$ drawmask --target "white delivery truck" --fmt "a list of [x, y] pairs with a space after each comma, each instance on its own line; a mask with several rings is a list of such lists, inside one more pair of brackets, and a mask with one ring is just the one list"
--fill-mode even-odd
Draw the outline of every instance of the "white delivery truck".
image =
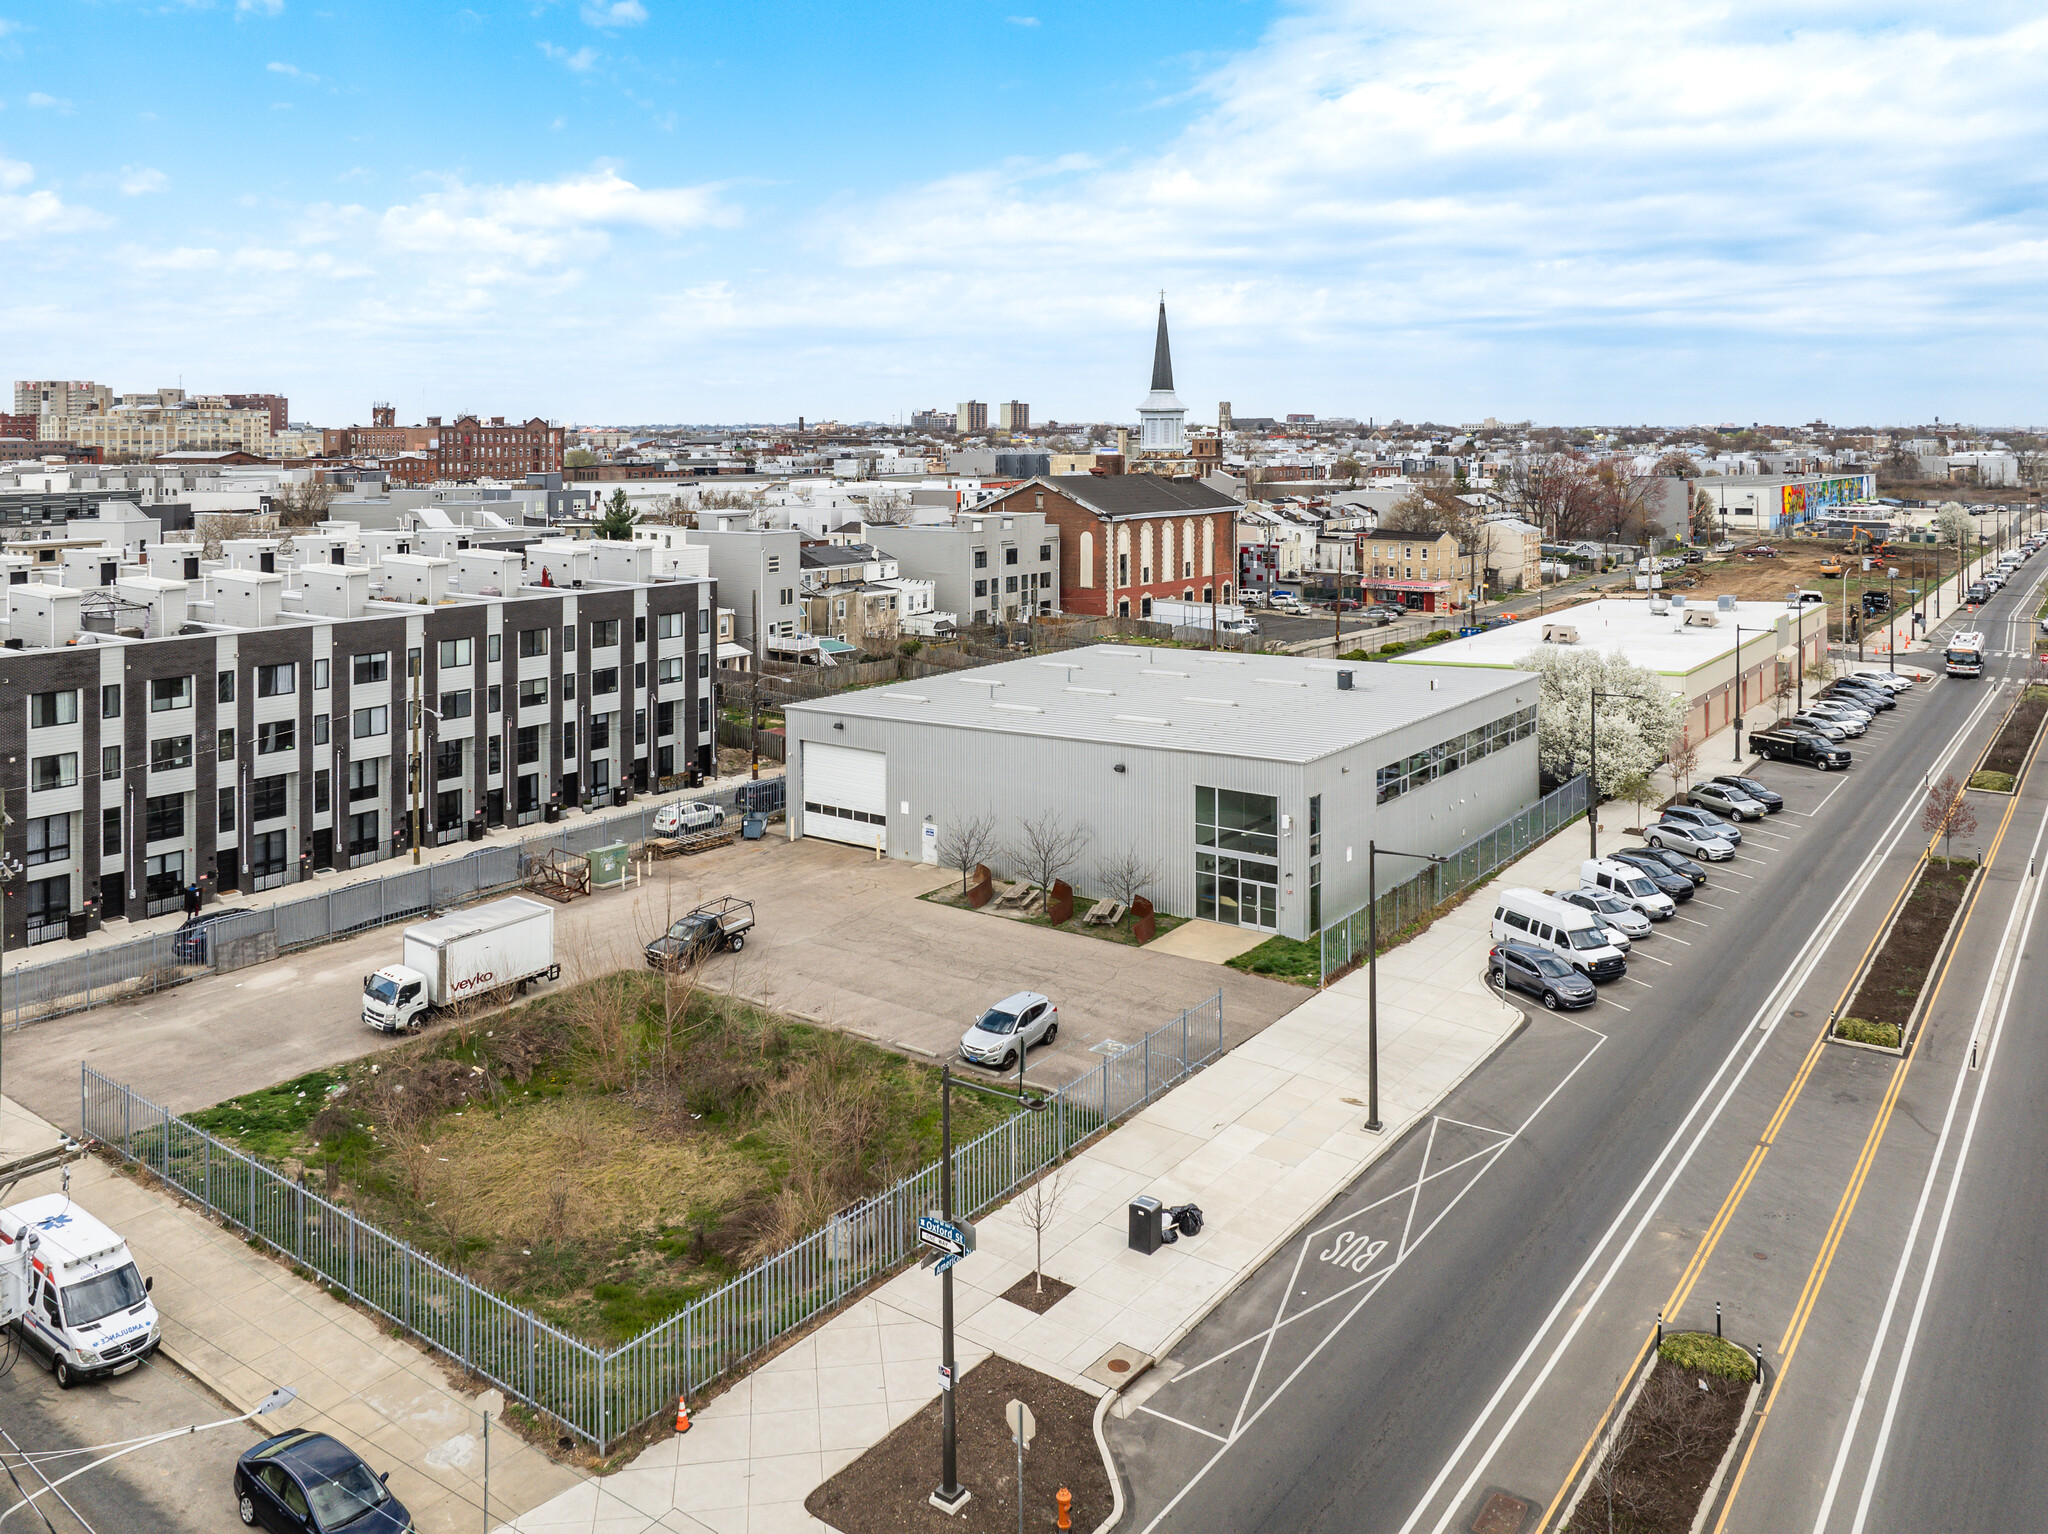
[[512, 896], [406, 928], [403, 934], [403, 963], [384, 967], [364, 979], [363, 1021], [379, 1031], [400, 1032], [421, 1026], [433, 1010], [514, 987], [522, 991], [530, 981], [559, 979], [560, 967], [553, 957], [553, 906], [527, 897]]
[[161, 1341], [161, 1325], [149, 1295], [154, 1281], [142, 1277], [123, 1239], [61, 1192], [32, 1199], [0, 1211], [0, 1302], [27, 1347], [48, 1362], [60, 1389], [85, 1379], [124, 1373], [136, 1367]]
[[1154, 599], [1148, 621], [1172, 625], [1177, 629], [1209, 630], [1213, 625], [1218, 632], [1254, 635], [1259, 632], [1257, 623], [1241, 605], [1221, 603], [1214, 604], [1176, 599]]

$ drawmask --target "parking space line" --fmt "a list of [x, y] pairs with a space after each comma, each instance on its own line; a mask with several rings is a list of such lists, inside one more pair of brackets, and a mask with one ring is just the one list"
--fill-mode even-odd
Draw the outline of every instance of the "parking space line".
[[1707, 928], [1707, 924], [1680, 916], [1675, 916], [1676, 920], [1686, 921], [1690, 924], [1703, 928]]
[[1735, 854], [1733, 860], [1747, 861], [1757, 866], [1768, 866], [1764, 861], [1740, 854]]
[[1753, 827], [1746, 835], [1754, 835], [1767, 836], [1779, 841], [1785, 842], [1790, 840], [1789, 836], [1782, 833], [1764, 831]]
[[1667, 967], [1673, 967], [1670, 961], [1664, 960], [1653, 955], [1643, 954], [1639, 956], [1664, 965]]
[[1632, 1012], [1633, 1009], [1616, 1002], [1609, 1001], [1606, 1003], [1626, 1012]]
[[1783, 812], [1799, 815], [1803, 818], [1811, 818], [1818, 815], [1825, 806], [1847, 783], [1837, 783], [1833, 789], [1811, 810], [1806, 812], [1788, 811]]
[[1730, 868], [1722, 870], [1735, 877], [1741, 877], [1752, 881], [1756, 876], [1745, 874]]
[[1693, 946], [1689, 940], [1679, 939], [1667, 933], [1665, 935], [1668, 940], [1686, 946]]
[[1624, 976], [1623, 978], [1644, 988], [1649, 989], [1655, 989], [1647, 982], [1642, 981], [1632, 976]]

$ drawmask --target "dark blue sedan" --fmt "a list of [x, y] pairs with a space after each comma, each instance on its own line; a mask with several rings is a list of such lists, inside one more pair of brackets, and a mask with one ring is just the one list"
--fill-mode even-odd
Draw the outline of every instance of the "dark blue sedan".
[[285, 1534], [326, 1534], [346, 1528], [352, 1534], [413, 1534], [412, 1516], [357, 1454], [329, 1435], [302, 1430], [274, 1435], [242, 1454], [235, 1473], [235, 1489], [241, 1523]]

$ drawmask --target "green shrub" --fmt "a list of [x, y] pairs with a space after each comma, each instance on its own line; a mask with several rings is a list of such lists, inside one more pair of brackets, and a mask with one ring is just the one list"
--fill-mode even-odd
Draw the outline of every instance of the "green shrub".
[[1972, 774], [1967, 786], [1971, 789], [2007, 793], [2011, 792], [2015, 781], [2014, 775], [1990, 770], [1981, 770]]
[[1900, 1028], [1894, 1024], [1881, 1024], [1854, 1017], [1844, 1017], [1837, 1021], [1834, 1028], [1835, 1036], [1848, 1041], [1894, 1049], [1900, 1045]]
[[1735, 1380], [1749, 1380], [1755, 1377], [1755, 1360], [1738, 1346], [1721, 1338], [1698, 1332], [1668, 1333], [1660, 1346], [1660, 1357], [1690, 1372]]

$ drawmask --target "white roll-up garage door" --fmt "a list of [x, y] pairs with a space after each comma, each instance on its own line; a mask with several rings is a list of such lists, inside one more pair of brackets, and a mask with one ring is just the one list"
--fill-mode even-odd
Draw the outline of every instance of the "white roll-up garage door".
[[886, 754], [811, 741], [802, 743], [803, 834], [873, 848], [878, 837], [886, 837]]

